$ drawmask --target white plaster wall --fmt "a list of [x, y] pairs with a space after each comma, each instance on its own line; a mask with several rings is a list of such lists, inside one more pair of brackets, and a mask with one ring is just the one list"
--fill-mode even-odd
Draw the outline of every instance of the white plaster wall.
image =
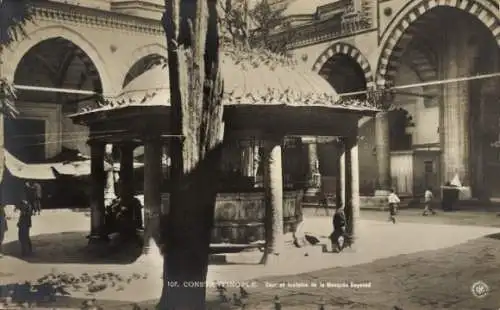
[[[424, 104], [424, 97], [401, 95], [396, 95], [394, 98], [394, 103], [395, 107], [400, 107], [406, 109], [411, 115], [416, 126], [413, 128], [412, 139], [412, 144], [415, 145], [438, 143], [439, 139], [438, 126], [439, 128], [439, 107], [435, 106], [427, 108]], [[407, 66], [402, 64], [397, 74], [396, 81], [397, 81], [396, 85], [404, 85], [417, 83], [421, 82], [414, 71]], [[422, 87], [417, 87], [403, 90], [407, 92], [423, 94], [424, 92]]]
[[69, 118], [64, 115], [61, 120], [62, 134], [61, 133], [62, 145], [63, 147], [74, 150], [78, 150], [81, 154], [90, 155], [89, 148], [87, 144], [88, 137], [89, 131], [88, 127], [79, 125], [75, 125]]
[[[31, 23], [26, 26], [27, 36], [7, 49], [4, 54], [5, 75], [12, 80], [17, 66], [22, 57], [31, 47], [44, 40], [57, 37], [62, 37], [78, 45], [82, 50], [88, 54], [98, 69], [103, 85], [103, 90], [106, 95], [115, 95], [121, 91], [122, 82], [127, 72], [137, 60], [152, 53], [166, 54], [164, 36], [131, 31], [133, 30], [112, 28], [88, 23], [77, 23], [73, 21], [55, 20], [49, 20], [49, 18], [37, 18], [35, 23]], [[95, 14], [105, 16], [108, 12], [100, 12]]]
[[[384, 33], [388, 26], [390, 22], [394, 20], [398, 13], [404, 6], [410, 2], [416, 0], [386, 0], [384, 1], [378, 1], [379, 3], [378, 7], [379, 11], [379, 28], [380, 34]], [[391, 15], [387, 16], [384, 14], [385, 8], [390, 8], [392, 11]]]
[[[103, 93], [108, 96], [113, 96], [121, 92], [122, 83], [129, 69], [141, 58], [153, 53], [166, 55], [165, 40], [163, 33], [153, 34], [127, 29], [123, 26], [114, 28], [93, 22], [77, 22], [68, 18], [55, 19], [47, 16], [42, 17], [37, 16], [34, 23], [29, 23], [26, 27], [27, 36], [23, 38], [5, 50], [3, 72], [7, 78], [13, 81], [16, 69], [23, 56], [35, 45], [50, 38], [62, 37], [72, 42], [81, 48], [93, 61], [99, 73], [103, 86]], [[47, 133], [56, 131], [59, 133], [52, 133], [48, 140], [60, 139], [59, 143], [46, 144], [46, 157], [56, 156], [60, 151], [62, 146], [77, 150], [84, 154], [89, 154], [86, 143], [88, 138], [88, 129], [84, 126], [74, 125], [71, 120], [63, 116], [59, 107], [57, 120], [52, 116], [44, 116], [47, 112], [39, 105], [31, 107], [28, 117], [47, 117]], [[109, 12], [100, 11], [91, 11], [97, 16], [108, 17]], [[89, 11], [75, 6], [73, 12]], [[123, 21], [135, 21], [124, 16]], [[140, 25], [140, 20], [134, 20]]]
[[17, 101], [16, 105], [19, 112], [18, 118], [25, 119], [43, 120], [45, 123], [45, 158], [49, 158], [58, 154], [61, 150], [61, 106], [55, 104], [35, 102], [37, 103]]

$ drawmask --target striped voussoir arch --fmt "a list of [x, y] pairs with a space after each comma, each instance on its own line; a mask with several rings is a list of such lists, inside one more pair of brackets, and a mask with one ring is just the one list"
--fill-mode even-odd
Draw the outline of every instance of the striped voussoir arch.
[[312, 70], [318, 74], [322, 68], [328, 60], [337, 55], [344, 55], [349, 57], [356, 61], [360, 66], [364, 74], [366, 82], [366, 88], [372, 88], [375, 84], [374, 77], [369, 62], [357, 48], [349, 44], [338, 42], [340, 43], [335, 43], [325, 50], [318, 58], [314, 64]]
[[[73, 59], [77, 58], [82, 62], [85, 69], [85, 79], [81, 81], [82, 83], [90, 80], [92, 84], [92, 90], [99, 93], [102, 92], [102, 85], [100, 76], [97, 70], [95, 65], [89, 56], [77, 45], [73, 42], [61, 37], [58, 37], [53, 40], [63, 45], [67, 51], [73, 51], [70, 63]], [[66, 72], [60, 72], [64, 74]]]
[[85, 67], [87, 75], [87, 78], [92, 82], [93, 90], [94, 91], [98, 93], [102, 93], [102, 85], [99, 73], [96, 68], [96, 67], [93, 62], [87, 54], [80, 49], [78, 49], [76, 53], [77, 53], [77, 57], [81, 60]]
[[385, 41], [378, 64], [377, 75], [377, 86], [384, 87], [393, 76], [394, 72], [391, 68], [397, 67], [403, 53], [405, 47], [411, 40], [414, 34], [410, 31], [407, 31], [409, 27], [415, 23], [420, 17], [437, 7], [452, 7], [469, 13], [479, 19], [491, 32], [500, 47], [500, 23], [498, 13], [493, 12], [479, 1], [473, 0], [427, 0], [423, 1], [402, 17], [397, 25]]

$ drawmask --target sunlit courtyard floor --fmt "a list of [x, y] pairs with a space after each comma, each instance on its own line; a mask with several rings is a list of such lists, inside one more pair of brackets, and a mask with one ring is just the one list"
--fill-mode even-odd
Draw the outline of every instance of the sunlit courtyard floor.
[[[246, 253], [247, 264], [220, 263], [209, 266], [208, 281], [243, 281], [257, 279], [249, 289], [248, 309], [271, 309], [274, 296], [279, 296], [284, 309], [318, 309], [317, 304], [322, 297], [330, 310], [342, 307], [349, 309], [390, 309], [396, 306], [406, 309], [500, 309], [500, 227], [500, 218], [493, 213], [470, 212], [440, 213], [434, 217], [420, 217], [418, 211], [402, 210], [397, 224], [387, 223], [385, 212], [363, 212], [358, 231], [359, 238], [354, 248], [340, 254], [324, 253], [317, 248], [288, 249], [269, 266], [257, 265], [258, 255]], [[34, 217], [32, 232], [35, 255], [27, 259], [18, 258], [16, 215], [10, 211], [9, 229], [4, 244], [4, 257], [0, 259], [1, 297], [12, 296], [11, 307], [17, 309], [13, 304], [31, 301], [40, 305], [47, 295], [66, 295], [50, 302], [51, 307], [79, 307], [83, 300], [95, 298], [104, 309], [132, 309], [128, 305], [156, 299], [161, 293], [161, 259], [156, 255], [137, 258], [140, 252], [112, 250], [105, 257], [88, 252], [86, 236], [91, 220], [83, 212], [47, 211]], [[304, 230], [320, 237], [329, 235], [331, 218], [311, 215], [306, 217]], [[480, 279], [489, 285], [490, 292], [485, 298], [475, 298], [470, 291], [471, 285]], [[351, 281], [370, 283], [370, 288], [319, 288], [320, 282], [329, 282], [332, 286]], [[213, 309], [232, 308], [231, 303], [221, 304], [214, 289], [208, 289], [208, 298]], [[309, 288], [268, 287], [279, 282], [299, 283]], [[63, 292], [46, 293], [57, 283], [68, 283]], [[31, 288], [41, 277], [44, 284], [37, 292]], [[228, 296], [239, 291], [235, 288], [228, 287]], [[50, 280], [47, 275], [57, 279]], [[23, 286], [24, 281], [31, 282]]]

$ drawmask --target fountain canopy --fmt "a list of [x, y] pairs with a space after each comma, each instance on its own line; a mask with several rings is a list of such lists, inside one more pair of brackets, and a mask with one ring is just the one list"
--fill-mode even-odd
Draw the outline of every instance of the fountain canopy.
[[[223, 103], [225, 127], [237, 130], [258, 130], [279, 128], [287, 134], [306, 135], [325, 135], [330, 136], [343, 135], [357, 124], [359, 117], [375, 114], [379, 109], [366, 101], [352, 100], [342, 100], [331, 85], [319, 75], [285, 58], [272, 57], [269, 53], [250, 53], [243, 55], [235, 51], [221, 52], [220, 67], [224, 83]], [[86, 107], [71, 117], [75, 123], [87, 125], [99, 131], [120, 128], [125, 131], [145, 134], [155, 128], [168, 135], [170, 104], [168, 65], [157, 65], [143, 73], [130, 82], [116, 98], [110, 98], [96, 107]]]

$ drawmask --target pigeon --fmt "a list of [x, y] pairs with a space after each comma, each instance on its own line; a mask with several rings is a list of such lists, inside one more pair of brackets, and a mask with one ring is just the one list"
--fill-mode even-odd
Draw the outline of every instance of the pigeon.
[[242, 287], [239, 288], [240, 292], [240, 296], [243, 298], [247, 298], [249, 295], [247, 291]]
[[222, 291], [224, 292], [228, 290], [223, 286], [224, 285], [219, 284], [217, 284], [216, 287], [217, 291]]
[[309, 244], [310, 243], [311, 245], [315, 245], [319, 243], [320, 241], [319, 239], [311, 235], [305, 234], [305, 238]]

